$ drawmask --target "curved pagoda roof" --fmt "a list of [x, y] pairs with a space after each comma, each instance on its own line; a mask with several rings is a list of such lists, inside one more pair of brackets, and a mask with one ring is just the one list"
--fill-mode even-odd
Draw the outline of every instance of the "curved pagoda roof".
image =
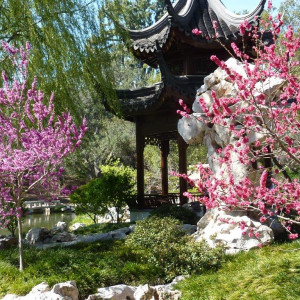
[[[201, 48], [211, 48], [208, 43], [214, 41], [217, 35], [218, 39], [229, 41], [236, 40], [239, 36], [239, 25], [246, 20], [250, 23], [255, 22], [257, 17], [262, 13], [266, 0], [261, 0], [255, 9], [251, 13], [244, 15], [237, 15], [229, 11], [224, 5], [221, 0], [178, 0], [173, 6], [170, 0], [165, 0], [168, 12], [159, 20], [151, 26], [141, 30], [129, 30], [129, 34], [131, 39], [135, 55], [139, 57], [148, 64], [155, 67], [157, 66], [156, 57], [156, 52], [160, 47], [164, 50], [169, 47], [178, 35], [178, 30], [195, 43], [194, 44]], [[191, 33], [196, 27], [203, 33], [197, 36]], [[215, 31], [213, 27], [213, 21], [217, 21], [218, 27]]]

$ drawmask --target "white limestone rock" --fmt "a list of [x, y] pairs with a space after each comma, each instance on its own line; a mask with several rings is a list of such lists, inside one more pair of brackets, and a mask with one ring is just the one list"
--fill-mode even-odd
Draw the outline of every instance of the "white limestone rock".
[[213, 99], [211, 95], [211, 91], [209, 90], [205, 92], [196, 97], [196, 98], [193, 104], [192, 108], [193, 112], [198, 113], [202, 113], [204, 112], [200, 104], [199, 105], [199, 100], [201, 97], [206, 105], [206, 106], [211, 113], [212, 111], [212, 107], [211, 107], [213, 103]]
[[[270, 244], [272, 243], [274, 239], [272, 229], [267, 226], [263, 225], [259, 222], [255, 221], [244, 215], [240, 215], [236, 212], [226, 212], [222, 210], [214, 209], [210, 209], [197, 224], [198, 228], [196, 233], [193, 235], [196, 241], [206, 241], [211, 247], [215, 247], [219, 245], [225, 245], [226, 253], [233, 254], [242, 251], [247, 251], [251, 249]], [[242, 221], [247, 226], [242, 230], [239, 225]], [[253, 228], [253, 236], [249, 235], [249, 234]], [[255, 233], [259, 233], [259, 237], [254, 236]], [[225, 222], [221, 220], [228, 220]], [[247, 232], [244, 235], [243, 232]]]
[[117, 285], [103, 288], [99, 288], [97, 294], [90, 295], [87, 299], [88, 300], [117, 300], [134, 299], [134, 292], [136, 291], [136, 287], [121, 284]]
[[[230, 70], [234, 70], [235, 72], [239, 74], [245, 78], [247, 78], [247, 75], [244, 68], [243, 63], [236, 59], [232, 57], [225, 62], [227, 66]], [[254, 65], [250, 64], [249, 63], [249, 68], [252, 69], [255, 67]]]
[[207, 88], [208, 89], [209, 89], [214, 85], [218, 83], [217, 79], [212, 72], [211, 74], [205, 77], [204, 80], [204, 84]]
[[72, 231], [76, 231], [77, 229], [86, 227], [86, 225], [82, 223], [74, 223], [74, 224], [70, 226], [69, 230]]
[[76, 240], [76, 235], [73, 234], [68, 232], [60, 232], [56, 234], [52, 237], [51, 242], [57, 243], [66, 242], [70, 242]]
[[267, 100], [271, 101], [276, 96], [281, 93], [280, 88], [283, 83], [284, 83], [284, 79], [277, 77], [269, 77], [263, 82], [258, 82], [255, 86], [255, 91], [254, 95], [264, 93]]
[[220, 98], [224, 97], [228, 97], [228, 98], [236, 96], [238, 92], [235, 85], [232, 83], [225, 80], [221, 80], [220, 82], [216, 84], [211, 87], [211, 90], [215, 91], [217, 97]]
[[186, 118], [181, 118], [178, 123], [178, 131], [186, 143], [190, 144], [197, 143], [202, 143], [202, 142], [204, 135], [206, 126], [207, 128], [206, 124], [200, 121], [194, 116], [191, 115], [190, 117]]
[[67, 223], [65, 222], [59, 222], [51, 229], [51, 233], [54, 234], [58, 233], [59, 232], [66, 232], [68, 227]]
[[9, 294], [5, 296], [2, 300], [78, 300], [78, 290], [75, 281], [67, 281], [67, 282], [56, 284], [51, 290], [47, 283], [44, 282], [34, 287], [30, 292], [30, 293], [24, 296], [18, 296], [13, 294]]
[[230, 141], [231, 133], [228, 127], [230, 126], [230, 121], [227, 121], [227, 125], [226, 126], [222, 126], [217, 124], [214, 124], [213, 128], [216, 133], [216, 134], [219, 138], [219, 142], [218, 144], [223, 147], [224, 147], [230, 143]]
[[40, 243], [47, 239], [51, 237], [51, 232], [47, 228], [41, 227], [43, 228], [33, 228], [28, 231], [25, 237], [25, 242], [31, 245], [33, 245], [37, 243]]
[[32, 288], [31, 293], [42, 293], [47, 292], [51, 290], [49, 285], [45, 282], [43, 282], [41, 283], [36, 286]]
[[147, 284], [143, 285], [138, 286], [134, 294], [134, 300], [146, 300], [155, 299], [156, 293], [156, 292], [155, 288], [152, 287]]
[[197, 96], [201, 94], [206, 91], [207, 91], [208, 88], [207, 87], [204, 83], [197, 91]]
[[75, 281], [66, 281], [68, 282], [60, 283], [54, 285], [51, 291], [52, 293], [60, 295], [64, 297], [64, 299], [77, 300], [78, 300], [78, 296], [79, 294]]
[[181, 292], [177, 290], [174, 290], [174, 286], [180, 281], [188, 277], [189, 276], [178, 276], [170, 283], [165, 285], [161, 285], [151, 286], [149, 284], [141, 285], [137, 287], [129, 286], [122, 284], [98, 289], [98, 293], [89, 296], [86, 300], [179, 300], [181, 297]]

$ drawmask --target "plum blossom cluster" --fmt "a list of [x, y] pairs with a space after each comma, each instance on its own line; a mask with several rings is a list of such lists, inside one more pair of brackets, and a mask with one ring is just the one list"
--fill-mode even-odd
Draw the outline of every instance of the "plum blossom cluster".
[[55, 116], [54, 103], [54, 95], [52, 94], [49, 100], [45, 99], [43, 92], [37, 89], [37, 82], [36, 77], [30, 85], [28, 81], [28, 60], [30, 49], [29, 43], [18, 49], [2, 41], [2, 46], [15, 68], [15, 77], [9, 78], [3, 70], [2, 74], [3, 86], [0, 90], [0, 217], [0, 224], [5, 227], [9, 219], [13, 215], [19, 218], [21, 213], [21, 203], [25, 196], [33, 193], [48, 198], [58, 194], [59, 188], [59, 178], [63, 173], [62, 162], [64, 158], [78, 148], [87, 129], [85, 119], [80, 127], [75, 125], [70, 114], [66, 112], [59, 116]]
[[[261, 20], [259, 27], [244, 22], [240, 27], [241, 36], [251, 36], [254, 42], [253, 51], [255, 55], [239, 49], [235, 43], [231, 44], [233, 55], [243, 63], [243, 72], [237, 72], [229, 68], [226, 64], [215, 56], [210, 57], [227, 75], [227, 80], [232, 82], [238, 92], [234, 97], [220, 98], [212, 91], [213, 104], [209, 106], [202, 98], [198, 99], [203, 112], [202, 121], [227, 127], [233, 134], [234, 140], [223, 148], [218, 149], [218, 159], [220, 164], [225, 164], [229, 171], [232, 167], [232, 159], [237, 159], [245, 165], [250, 165], [256, 170], [260, 177], [259, 183], [256, 179], [246, 177], [239, 181], [235, 180], [232, 171], [226, 179], [216, 177], [214, 173], [200, 164], [197, 167], [201, 176], [201, 180], [193, 181], [187, 178], [190, 184], [206, 195], [198, 199], [209, 208], [215, 207], [252, 209], [260, 213], [260, 221], [270, 224], [275, 217], [282, 222], [288, 232], [291, 239], [298, 238], [298, 233], [292, 233], [293, 224], [300, 224], [300, 184], [299, 179], [292, 179], [290, 175], [291, 171], [300, 170], [300, 81], [297, 72], [300, 63], [297, 57], [300, 47], [300, 38], [294, 35], [292, 26], [288, 26], [287, 32], [281, 33], [282, 23], [282, 17], [279, 13], [275, 19], [270, 15], [267, 21]], [[266, 32], [272, 34], [273, 44], [266, 45], [262, 42], [262, 38]], [[184, 111], [180, 112], [183, 117], [189, 114], [183, 106]], [[186, 193], [186, 196], [194, 200], [192, 194]], [[271, 0], [267, 7], [272, 8]], [[177, 175], [183, 178], [187, 175]], [[250, 232], [246, 234], [256, 234]]]

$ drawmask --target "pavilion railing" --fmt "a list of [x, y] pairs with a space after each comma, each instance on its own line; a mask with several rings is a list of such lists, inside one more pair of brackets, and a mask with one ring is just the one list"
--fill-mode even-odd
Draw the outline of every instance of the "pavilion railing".
[[[180, 204], [180, 193], [170, 193], [166, 195], [158, 194], [144, 194], [144, 204], [142, 208], [147, 208], [145, 209], [152, 208], [156, 208], [162, 205], [167, 204]], [[132, 207], [138, 207], [137, 202], [137, 197], [135, 194], [132, 199]], [[193, 194], [196, 196], [201, 196], [201, 194]]]

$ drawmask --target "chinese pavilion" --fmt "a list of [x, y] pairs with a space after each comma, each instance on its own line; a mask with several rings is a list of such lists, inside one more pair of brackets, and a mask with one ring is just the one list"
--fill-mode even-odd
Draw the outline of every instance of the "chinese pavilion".
[[[188, 106], [192, 105], [199, 87], [203, 84], [203, 78], [215, 70], [217, 66], [209, 59], [212, 54], [216, 55], [221, 59], [229, 59], [229, 53], [225, 50], [224, 45], [230, 47], [230, 43], [234, 41], [237, 45], [241, 45], [243, 41], [239, 33], [239, 25], [246, 20], [251, 24], [255, 23], [262, 11], [266, 0], [261, 0], [255, 9], [247, 15], [237, 15], [227, 10], [221, 0], [178, 0], [173, 6], [170, 0], [164, 0], [168, 11], [164, 16], [150, 27], [140, 30], [129, 30], [132, 50], [137, 58], [150, 66], [155, 68], [159, 67], [161, 72], [161, 81], [151, 86], [128, 90], [118, 90], [117, 94], [121, 104], [121, 109], [125, 117], [136, 124], [137, 181], [137, 201], [140, 206], [144, 206], [144, 163], [143, 152], [146, 144], [158, 145], [161, 151], [161, 169], [162, 195], [168, 197], [168, 175], [167, 160], [169, 152], [169, 140], [176, 140], [178, 144], [179, 156], [179, 173], [187, 173], [186, 153], [187, 145], [177, 132], [177, 123], [180, 116], [175, 112], [180, 109], [178, 101], [181, 97]], [[180, 177], [180, 203], [184, 204], [186, 200], [183, 194], [187, 189], [187, 182]], [[197, 36], [191, 32], [196, 28], [202, 33]], [[247, 45], [251, 46], [251, 41], [244, 41]]]

